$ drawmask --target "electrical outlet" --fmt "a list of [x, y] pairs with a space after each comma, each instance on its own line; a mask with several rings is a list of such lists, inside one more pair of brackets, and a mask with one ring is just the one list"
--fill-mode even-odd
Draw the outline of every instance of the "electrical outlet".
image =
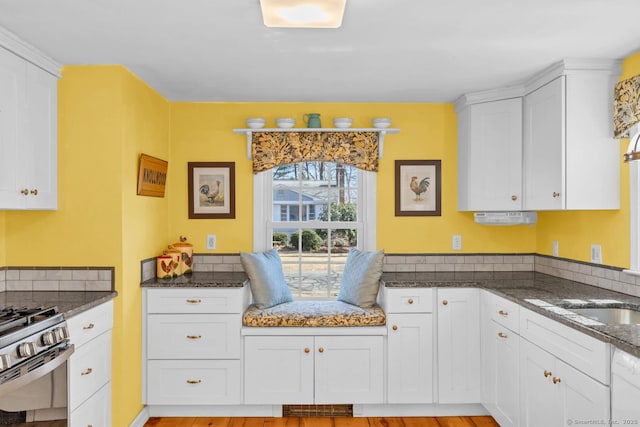
[[207, 249], [210, 250], [215, 250], [217, 241], [216, 235], [207, 235], [206, 246]]
[[601, 245], [593, 244], [591, 246], [591, 262], [594, 263], [601, 264], [602, 262], [602, 250]]
[[455, 250], [461, 250], [462, 248], [462, 236], [460, 235], [453, 235], [452, 240], [452, 249]]
[[552, 254], [554, 257], [558, 257], [559, 255], [559, 244], [557, 240], [554, 240], [552, 243]]

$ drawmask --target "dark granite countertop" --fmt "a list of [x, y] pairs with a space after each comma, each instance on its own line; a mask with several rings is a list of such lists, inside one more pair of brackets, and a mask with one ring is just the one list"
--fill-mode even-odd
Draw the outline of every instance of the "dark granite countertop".
[[195, 272], [191, 274], [179, 276], [171, 279], [162, 279], [154, 278], [141, 283], [141, 287], [147, 287], [162, 288], [166, 287], [170, 288], [191, 287], [214, 287], [229, 288], [242, 287], [247, 279], [247, 275], [242, 272]]
[[620, 349], [640, 357], [640, 325], [586, 325], [573, 320], [574, 316], [555, 313], [526, 300], [541, 300], [551, 305], [564, 308], [579, 306], [567, 300], [584, 300], [587, 304], [579, 304], [580, 307], [588, 307], [603, 306], [589, 300], [613, 300], [619, 303], [609, 303], [605, 305], [640, 310], [640, 298], [584, 284], [539, 273], [527, 272], [441, 272], [437, 273], [386, 273], [382, 276], [385, 286], [391, 288], [414, 287], [478, 287], [515, 302], [524, 307], [603, 341], [608, 342]]
[[102, 292], [94, 291], [6, 291], [0, 293], [0, 306], [4, 307], [11, 306], [20, 307], [57, 306], [60, 313], [63, 313], [67, 319], [110, 300], [118, 296], [115, 291]]

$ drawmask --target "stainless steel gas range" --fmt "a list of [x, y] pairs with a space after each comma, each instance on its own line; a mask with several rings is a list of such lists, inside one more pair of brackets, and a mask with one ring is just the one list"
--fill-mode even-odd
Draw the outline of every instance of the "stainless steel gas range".
[[0, 309], [0, 425], [15, 425], [26, 426], [31, 422], [46, 426], [66, 426], [67, 410], [67, 385], [66, 362], [75, 349], [69, 340], [69, 332], [62, 314], [54, 307], [11, 307]]

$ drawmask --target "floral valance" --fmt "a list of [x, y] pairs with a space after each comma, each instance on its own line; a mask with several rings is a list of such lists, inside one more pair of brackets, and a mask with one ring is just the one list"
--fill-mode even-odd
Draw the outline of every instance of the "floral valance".
[[640, 121], [640, 75], [616, 83], [614, 98], [614, 134], [615, 138], [627, 137], [629, 129], [634, 125]]
[[343, 163], [368, 171], [378, 171], [378, 133], [373, 131], [331, 132], [322, 131], [314, 132], [254, 132], [252, 134], [252, 149], [253, 169], [254, 173], [264, 171], [281, 165], [305, 161], [327, 161]]

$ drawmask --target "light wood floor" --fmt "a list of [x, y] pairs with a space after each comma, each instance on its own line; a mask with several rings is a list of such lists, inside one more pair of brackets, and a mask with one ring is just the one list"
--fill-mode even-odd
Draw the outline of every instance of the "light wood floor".
[[144, 427], [500, 427], [492, 417], [470, 417], [463, 416], [459, 417], [372, 417], [350, 418], [308, 417], [266, 418], [258, 417], [235, 417], [231, 418], [225, 417], [211, 417], [195, 418], [191, 417], [175, 418], [150, 418]]

